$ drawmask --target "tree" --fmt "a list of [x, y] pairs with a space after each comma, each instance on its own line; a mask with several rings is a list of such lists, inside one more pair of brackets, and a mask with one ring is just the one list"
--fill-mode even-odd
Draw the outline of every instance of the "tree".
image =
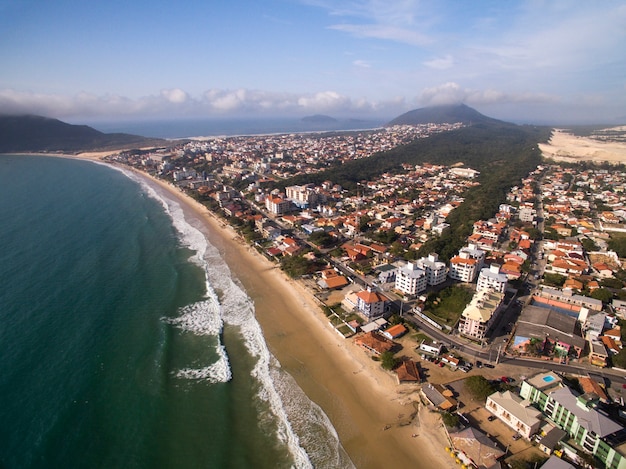
[[609, 303], [612, 299], [613, 295], [612, 294], [608, 289], [604, 288], [599, 288], [592, 291], [589, 297], [600, 300], [605, 304]]
[[383, 352], [381, 355], [381, 366], [386, 370], [391, 370], [397, 365], [398, 361], [394, 356], [394, 353], [390, 351], [386, 351], [388, 352]]
[[470, 376], [465, 382], [465, 385], [467, 389], [472, 397], [478, 400], [486, 400], [487, 397], [495, 392], [495, 388], [491, 384], [484, 376], [480, 375]]
[[458, 426], [459, 424], [459, 416], [456, 414], [448, 412], [444, 412], [441, 414], [443, 422], [448, 428], [454, 428]]

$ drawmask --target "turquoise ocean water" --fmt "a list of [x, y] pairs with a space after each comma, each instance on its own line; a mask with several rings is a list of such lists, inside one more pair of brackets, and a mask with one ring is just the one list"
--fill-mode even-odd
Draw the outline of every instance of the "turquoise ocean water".
[[96, 163], [49, 157], [0, 155], [0, 468], [200, 468], [351, 467], [326, 416], [301, 391], [270, 355], [254, 315], [254, 304], [200, 230], [199, 220], [186, 218], [177, 202], [152, 190], [133, 175]]

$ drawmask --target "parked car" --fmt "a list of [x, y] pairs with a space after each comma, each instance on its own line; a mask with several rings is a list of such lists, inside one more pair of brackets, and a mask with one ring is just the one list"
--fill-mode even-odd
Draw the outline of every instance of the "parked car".
[[484, 366], [484, 367], [489, 368], [494, 368], [495, 366], [493, 364], [489, 363], [485, 363]]
[[491, 415], [488, 417], [488, 421], [490, 421], [490, 422], [496, 419], [497, 417], [493, 415]]
[[476, 361], [476, 367], [478, 368], [482, 368], [483, 364], [481, 361]]
[[513, 436], [513, 440], [516, 441], [520, 439], [521, 437], [521, 435], [520, 434], [516, 434]]

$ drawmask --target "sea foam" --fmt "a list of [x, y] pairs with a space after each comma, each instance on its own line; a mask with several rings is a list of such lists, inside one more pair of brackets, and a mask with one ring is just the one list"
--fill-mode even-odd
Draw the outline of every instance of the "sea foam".
[[[141, 184], [148, 194], [158, 200], [172, 219], [184, 245], [194, 252], [191, 260], [203, 268], [206, 274], [207, 296], [205, 300], [183, 308], [178, 317], [167, 319], [168, 323], [183, 330], [196, 334], [216, 336], [220, 342], [223, 324], [237, 328], [250, 355], [257, 359], [251, 374], [260, 384], [258, 398], [267, 404], [273, 417], [267, 417], [277, 422], [277, 437], [286, 444], [293, 458], [295, 468], [309, 468], [354, 467], [342, 447], [331, 423], [321, 409], [307, 398], [290, 376], [282, 370], [277, 360], [271, 355], [259, 324], [255, 316], [254, 303], [237, 279], [233, 278], [232, 274], [217, 248], [210, 244], [202, 231], [203, 225], [200, 220], [193, 218], [186, 219], [181, 206], [162, 192], [158, 193], [142, 178], [130, 172], [124, 172], [130, 177]], [[219, 357], [218, 361], [204, 368], [186, 368], [176, 371], [177, 378], [207, 381], [213, 383], [229, 381], [232, 376], [225, 347], [219, 342], [215, 349]], [[220, 291], [219, 300], [216, 291]]]

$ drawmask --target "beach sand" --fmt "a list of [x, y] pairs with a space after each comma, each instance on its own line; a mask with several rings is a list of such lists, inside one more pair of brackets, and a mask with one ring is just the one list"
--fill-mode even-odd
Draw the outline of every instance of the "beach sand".
[[235, 276], [239, 279], [254, 302], [257, 317], [271, 352], [279, 361], [283, 369], [293, 377], [309, 398], [319, 405], [328, 416], [336, 429], [342, 444], [357, 468], [376, 468], [392, 466], [398, 468], [455, 467], [454, 462], [445, 451], [448, 441], [438, 415], [423, 407], [414, 419], [415, 405], [419, 400], [416, 385], [397, 385], [395, 375], [385, 371], [351, 340], [340, 337], [328, 324], [324, 315], [311, 294], [298, 282], [290, 279], [275, 265], [244, 243], [231, 228], [218, 219], [203, 206], [168, 183], [141, 173], [153, 186], [156, 185], [178, 199], [184, 211], [202, 220], [205, 226], [205, 234], [211, 243], [218, 248]]

